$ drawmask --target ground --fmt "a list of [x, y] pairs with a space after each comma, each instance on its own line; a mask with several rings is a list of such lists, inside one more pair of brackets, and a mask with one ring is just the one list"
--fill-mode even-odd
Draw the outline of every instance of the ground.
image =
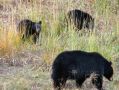
[[[24, 53], [22, 52], [17, 55], [12, 59], [19, 59], [24, 60], [33, 58], [34, 60], [35, 61], [31, 60], [31, 62], [16, 62], [12, 67], [11, 64], [8, 62], [7, 62], [3, 64], [3, 62], [0, 63], [0, 90], [5, 90], [3, 89], [10, 90], [14, 90], [12, 89], [21, 90], [42, 90], [50, 90], [54, 89], [52, 88], [51, 71], [51, 66], [46, 65], [42, 60], [39, 60], [40, 58], [39, 57], [40, 51], [36, 51], [32, 52], [25, 51]], [[107, 90], [117, 90], [118, 84], [114, 84], [117, 83], [119, 83], [119, 77], [117, 77], [119, 70], [116, 70], [114, 74], [114, 80], [111, 82], [104, 78], [104, 82], [103, 87], [104, 88]], [[83, 87], [81, 90], [89, 90], [90, 87], [90, 90], [96, 90], [90, 82], [90, 79], [88, 79], [84, 82]], [[75, 82], [69, 80], [66, 85], [66, 86], [65, 90], [78, 90], [75, 85]], [[116, 75], [116, 79], [115, 77]], [[37, 61], [38, 60], [38, 63]]]
[[[113, 0], [0, 0], [0, 90], [51, 90], [53, 89], [51, 77], [51, 65], [55, 57], [61, 52], [65, 50], [76, 50], [95, 51], [100, 53], [109, 60], [111, 60], [113, 64], [114, 72], [113, 81], [111, 82], [107, 81], [104, 77], [104, 82], [103, 87], [107, 90], [118, 90], [119, 86], [119, 36], [119, 1], [117, 0], [111, 1]], [[75, 8], [79, 9], [88, 13], [95, 18], [95, 27], [96, 33], [89, 34], [85, 33], [84, 35], [80, 35], [72, 29], [68, 31], [70, 32], [65, 32], [65, 28], [61, 27], [60, 24], [64, 25], [63, 24], [64, 14], [70, 10]], [[32, 45], [26, 42], [25, 45], [21, 44], [16, 32], [16, 27], [20, 20], [24, 19], [27, 18], [36, 21], [42, 20], [42, 38], [38, 45]], [[66, 90], [79, 90], [75, 86], [75, 81], [68, 81], [66, 85]], [[92, 85], [91, 86], [88, 79], [84, 84], [83, 88], [80, 90], [89, 90], [89, 88], [94, 89]], [[64, 31], [61, 35], [57, 34], [58, 30]]]

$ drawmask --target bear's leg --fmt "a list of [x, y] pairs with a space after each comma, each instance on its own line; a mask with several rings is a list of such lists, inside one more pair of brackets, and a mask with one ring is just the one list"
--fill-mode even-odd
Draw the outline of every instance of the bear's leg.
[[37, 40], [37, 36], [35, 35], [33, 35], [33, 43], [36, 44]]
[[25, 35], [23, 35], [22, 37], [22, 41], [24, 44], [25, 40]]
[[33, 42], [36, 44], [39, 40], [39, 32], [38, 34], [34, 34], [33, 37]]
[[62, 88], [64, 88], [67, 80], [66, 78], [62, 78], [61, 80], [61, 84], [60, 84]]
[[60, 89], [64, 88], [65, 84], [66, 84], [66, 80], [68, 79], [64, 78], [59, 78], [61, 79], [56, 79], [53, 81], [53, 85], [55, 90], [62, 90]]
[[102, 79], [103, 79], [102, 75], [96, 74], [97, 75], [92, 78], [92, 82], [96, 87], [98, 90], [103, 90], [102, 87], [102, 82], [103, 84]]
[[53, 84], [54, 90], [60, 90], [61, 89], [60, 84], [60, 80], [56, 79], [57, 80], [53, 80]]
[[54, 90], [60, 90], [61, 89], [60, 85], [61, 81], [61, 77], [59, 73], [60, 72], [56, 72], [55, 69], [52, 74], [53, 84]]
[[77, 88], [82, 86], [83, 83], [86, 79], [86, 77], [83, 77], [76, 79], [76, 84]]

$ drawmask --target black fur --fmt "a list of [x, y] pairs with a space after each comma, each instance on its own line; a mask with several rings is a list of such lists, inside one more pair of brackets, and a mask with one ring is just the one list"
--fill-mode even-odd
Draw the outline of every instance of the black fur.
[[84, 28], [90, 29], [93, 30], [94, 26], [94, 18], [92, 18], [92, 16], [87, 13], [77, 9], [73, 10], [71, 10], [67, 13], [67, 17], [65, 19], [66, 23], [67, 21], [67, 26], [72, 24], [76, 29], [76, 30], [80, 30]]
[[39, 39], [39, 34], [41, 30], [41, 21], [37, 22], [33, 22], [30, 20], [26, 19], [21, 21], [19, 22], [21, 23], [19, 23], [17, 28], [19, 33], [20, 33], [21, 36], [22, 34], [22, 39], [24, 40], [30, 38], [32, 36], [33, 41], [36, 45], [37, 39]]
[[54, 88], [58, 89], [59, 90], [60, 90], [62, 86], [63, 87], [68, 79], [72, 79], [76, 80], [76, 83], [77, 87], [81, 87], [83, 83], [86, 79], [86, 78], [90, 77], [91, 74], [94, 73], [97, 75], [94, 77], [98, 78], [96, 80], [92, 79], [92, 83], [99, 89], [97, 90], [101, 90], [102, 88], [102, 76], [104, 76], [109, 80], [111, 80], [111, 78], [113, 75], [113, 69], [111, 65], [111, 62], [107, 61], [103, 56], [96, 52], [92, 52], [76, 51], [65, 51], [61, 53], [56, 57], [56, 58], [53, 63], [52, 68], [52, 76]]

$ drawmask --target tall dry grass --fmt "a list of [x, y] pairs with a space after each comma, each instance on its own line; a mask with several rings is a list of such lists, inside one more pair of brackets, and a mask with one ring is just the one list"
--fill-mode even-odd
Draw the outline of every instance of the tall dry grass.
[[[36, 51], [41, 51], [40, 55], [43, 61], [45, 61], [48, 65], [51, 64], [55, 57], [61, 52], [65, 50], [76, 50], [93, 51], [101, 53], [101, 54], [109, 60], [111, 60], [114, 64], [115, 66], [115, 62], [119, 57], [119, 37], [118, 39], [119, 33], [119, 0], [0, 0], [0, 59], [2, 56], [6, 56], [10, 57], [13, 56], [17, 54], [17, 52], [21, 52], [26, 50], [30, 52], [31, 51], [35, 50]], [[34, 70], [28, 67], [27, 67], [23, 70], [16, 68], [18, 72], [19, 73], [12, 75], [14, 76], [0, 76], [0, 90], [33, 90], [34, 88], [38, 90], [52, 90], [51, 82], [49, 72], [42, 72], [38, 70]], [[91, 33], [87, 32], [83, 32], [83, 30], [78, 33], [73, 29], [71, 28], [66, 28], [64, 22], [64, 18], [68, 10], [74, 9], [76, 8], [82, 10], [92, 15], [95, 19], [95, 25], [94, 32]], [[32, 45], [31, 43], [27, 42], [23, 44], [20, 38], [17, 34], [16, 28], [20, 20], [25, 19], [27, 18], [36, 21], [42, 20], [42, 30], [40, 36], [38, 45]], [[119, 78], [117, 74], [115, 74], [113, 83], [109, 83], [107, 90], [118, 90], [119, 83], [118, 82]], [[74, 90], [74, 88], [71, 89]]]
[[[16, 28], [20, 20], [27, 18], [36, 21], [42, 20], [42, 31], [40, 35], [40, 40], [39, 45], [41, 44], [40, 48], [35, 46], [35, 49], [40, 50], [41, 48], [46, 52], [42, 54], [43, 58], [46, 62], [52, 62], [53, 58], [60, 52], [66, 50], [76, 50], [74, 49], [89, 51], [96, 51], [101, 53], [105, 56], [111, 60], [113, 59], [113, 56], [117, 56], [119, 47], [117, 45], [119, 41], [118, 38], [119, 27], [118, 24], [119, 24], [118, 19], [118, 0], [110, 1], [112, 0], [84, 0], [80, 1], [80, 0], [76, 1], [70, 0], [62, 1], [64, 0], [52, 0], [54, 1], [46, 0], [26, 0], [28, 1], [20, 0], [6, 0], [4, 1], [0, 0], [0, 5], [4, 7], [1, 10], [1, 17], [0, 21], [1, 25], [0, 34], [0, 53], [3, 57], [3, 55], [9, 55], [7, 56], [13, 55], [18, 51], [24, 50], [26, 49], [33, 50], [34, 46], [29, 44], [30, 43], [26, 43], [26, 45], [22, 44], [21, 43], [20, 39], [17, 34]], [[92, 32], [94, 33], [89, 35], [87, 31], [85, 35], [82, 31], [83, 35], [79, 36], [72, 28], [68, 28], [68, 31], [64, 24], [64, 18], [68, 10], [74, 9], [77, 8], [89, 13], [90, 14], [95, 18], [95, 32]]]

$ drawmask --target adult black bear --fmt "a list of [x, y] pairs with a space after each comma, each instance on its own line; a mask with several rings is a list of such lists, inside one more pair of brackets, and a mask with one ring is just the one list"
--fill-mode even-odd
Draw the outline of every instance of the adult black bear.
[[87, 13], [77, 9], [73, 10], [70, 10], [67, 14], [66, 18], [65, 18], [67, 25], [67, 26], [72, 25], [77, 29], [75, 30], [80, 30], [84, 28], [91, 29], [95, 28], [94, 27], [94, 18], [92, 18], [92, 16]]
[[81, 87], [83, 83], [86, 79], [86, 78], [91, 77], [89, 76], [93, 73], [95, 73], [94, 78], [92, 78], [92, 82], [96, 87], [98, 90], [102, 90], [102, 86], [103, 80], [102, 82], [103, 76], [107, 78], [108, 80], [112, 80], [111, 79], [113, 75], [113, 69], [111, 65], [112, 63], [106, 60], [103, 56], [96, 52], [92, 52], [76, 51], [65, 51], [61, 53], [56, 57], [56, 58], [53, 63], [52, 68], [52, 76], [54, 88], [60, 90], [65, 84], [68, 79], [72, 79], [76, 81], [76, 85], [77, 87]]
[[22, 35], [22, 38], [23, 40], [28, 39], [32, 36], [33, 41], [36, 45], [37, 39], [39, 39], [39, 34], [41, 30], [41, 26], [42, 22], [41, 21], [37, 22], [33, 22], [30, 20], [27, 19], [20, 21], [20, 23], [19, 23], [17, 28], [20, 35]]

